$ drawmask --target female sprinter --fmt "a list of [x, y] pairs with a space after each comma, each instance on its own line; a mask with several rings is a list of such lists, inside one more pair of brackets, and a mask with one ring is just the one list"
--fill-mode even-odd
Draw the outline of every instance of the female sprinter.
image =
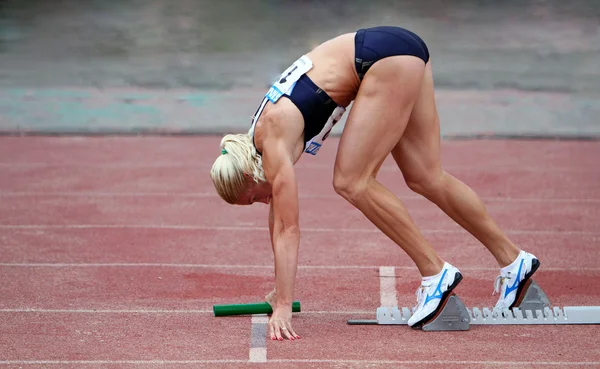
[[340, 139], [334, 169], [333, 185], [336, 192], [358, 209], [376, 226], [406, 252], [416, 265], [422, 277], [421, 285], [417, 290], [417, 303], [408, 324], [414, 328], [419, 328], [433, 317], [463, 277], [458, 269], [441, 258], [419, 231], [400, 200], [375, 178], [385, 158], [391, 153], [409, 188], [431, 201], [484, 245], [498, 262], [500, 270], [493, 289], [501, 294], [495, 307], [512, 309], [525, 284], [541, 264], [535, 256], [520, 249], [508, 239], [488, 213], [482, 201], [472, 189], [442, 169], [440, 161], [440, 129], [434, 94], [434, 86], [429, 51], [421, 38], [408, 30], [396, 27], [374, 27], [339, 36], [323, 43], [299, 59], [282, 74], [267, 93], [256, 113], [247, 134], [227, 135], [221, 141], [221, 152], [211, 169], [211, 177], [219, 195], [230, 204], [247, 205], [259, 202], [270, 204], [269, 226], [275, 262], [275, 290], [266, 297], [274, 310], [269, 322], [269, 337], [280, 340], [299, 338], [291, 323], [300, 236], [297, 181], [294, 166], [303, 153], [316, 154], [334, 124], [339, 120], [350, 103], [354, 102]]

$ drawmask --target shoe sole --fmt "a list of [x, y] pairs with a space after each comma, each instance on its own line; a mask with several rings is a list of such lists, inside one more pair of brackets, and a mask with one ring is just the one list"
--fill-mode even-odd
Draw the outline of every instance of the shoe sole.
[[514, 302], [509, 306], [509, 309], [513, 309], [516, 306], [520, 305], [525, 295], [524, 291], [526, 291], [528, 286], [531, 284], [531, 278], [535, 272], [536, 272], [540, 265], [539, 259], [532, 259], [532, 268], [530, 272], [526, 274], [523, 280], [517, 289], [516, 297]]
[[436, 310], [431, 313], [410, 327], [416, 329], [421, 329], [423, 325], [424, 325], [435, 319], [444, 308], [448, 300], [448, 298], [454, 294], [453, 291], [462, 280], [464, 278], [460, 272], [457, 272], [454, 282], [449, 286], [448, 290], [443, 293], [442, 296], [441, 301]]

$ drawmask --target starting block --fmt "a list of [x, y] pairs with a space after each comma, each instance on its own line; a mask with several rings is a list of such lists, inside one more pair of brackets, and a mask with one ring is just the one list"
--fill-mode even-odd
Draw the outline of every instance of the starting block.
[[[461, 299], [454, 293], [448, 297], [445, 304], [437, 315], [420, 328], [425, 331], [464, 331], [469, 330], [471, 325], [540, 325], [545, 324], [549, 325], [566, 324], [600, 324], [600, 306], [567, 306], [562, 308], [556, 307], [551, 308], [550, 300], [540, 286], [531, 278], [516, 307], [512, 309], [492, 309], [486, 308], [480, 309], [476, 307], [470, 309], [466, 307]], [[376, 320], [348, 320], [348, 325], [406, 325], [412, 314], [411, 309], [404, 307], [400, 308], [378, 307], [376, 314]]]

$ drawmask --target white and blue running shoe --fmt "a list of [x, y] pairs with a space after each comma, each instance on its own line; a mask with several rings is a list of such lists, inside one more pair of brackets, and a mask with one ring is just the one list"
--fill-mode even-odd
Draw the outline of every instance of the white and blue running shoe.
[[458, 269], [446, 262], [443, 267], [442, 271], [438, 274], [431, 277], [423, 278], [421, 285], [416, 291], [417, 303], [413, 310], [412, 316], [408, 320], [408, 325], [416, 329], [433, 319], [444, 306], [453, 289], [457, 286], [462, 279], [462, 275]]
[[522, 293], [529, 280], [539, 267], [541, 262], [533, 255], [522, 250], [515, 261], [506, 267], [502, 268], [500, 274], [496, 279], [494, 285], [494, 295], [500, 292], [500, 296], [493, 310], [500, 309], [511, 309], [519, 304], [524, 294]]

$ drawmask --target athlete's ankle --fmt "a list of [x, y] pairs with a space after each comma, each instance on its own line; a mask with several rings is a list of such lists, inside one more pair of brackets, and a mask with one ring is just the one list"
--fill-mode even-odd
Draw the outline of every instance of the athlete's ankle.
[[432, 260], [428, 260], [428, 262], [417, 266], [422, 278], [430, 278], [436, 276], [442, 272], [445, 265], [445, 261], [437, 256], [433, 256]]
[[497, 252], [493, 253], [500, 268], [505, 268], [514, 263], [518, 258], [522, 250], [521, 250], [512, 243], [507, 243], [509, 244], [504, 243], [502, 247], [496, 248]]

